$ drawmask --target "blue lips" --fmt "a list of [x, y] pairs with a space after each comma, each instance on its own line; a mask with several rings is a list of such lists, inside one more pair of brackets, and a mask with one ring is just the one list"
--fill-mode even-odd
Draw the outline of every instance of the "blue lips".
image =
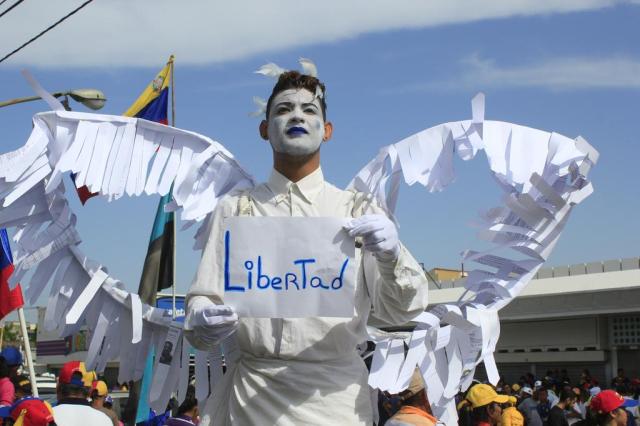
[[287, 130], [287, 134], [290, 136], [297, 136], [308, 133], [305, 128], [294, 126]]

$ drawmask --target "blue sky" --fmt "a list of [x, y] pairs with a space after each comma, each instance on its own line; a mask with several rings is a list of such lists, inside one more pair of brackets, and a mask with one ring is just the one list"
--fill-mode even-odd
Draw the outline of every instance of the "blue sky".
[[[379, 148], [439, 123], [470, 118], [470, 100], [478, 90], [486, 93], [486, 119], [508, 121], [574, 137], [581, 135], [601, 152], [600, 162], [591, 174], [596, 192], [576, 210], [548, 263], [552, 265], [639, 256], [640, 233], [635, 222], [640, 205], [638, 160], [640, 156], [637, 128], [640, 97], [640, 7], [630, 1], [549, 2], [546, 10], [534, 2], [518, 2], [522, 10], [510, 10], [507, 2], [481, 2], [471, 8], [455, 2], [439, 3], [443, 8], [411, 11], [416, 2], [406, 2], [409, 13], [370, 10], [385, 2], [370, 2], [361, 22], [356, 10], [343, 10], [344, 14], [353, 13], [353, 23], [331, 12], [331, 3], [321, 11], [297, 11], [300, 22], [290, 20], [286, 10], [262, 20], [251, 17], [211, 33], [200, 27], [191, 30], [182, 18], [174, 26], [145, 22], [137, 31], [117, 20], [119, 12], [130, 17], [131, 13], [120, 0], [110, 6], [92, 5], [44, 38], [0, 66], [1, 100], [32, 94], [18, 71], [26, 66], [49, 91], [92, 86], [103, 90], [109, 98], [104, 113], [118, 114], [125, 111], [172, 53], [176, 53], [176, 126], [205, 134], [223, 143], [258, 180], [265, 180], [271, 168], [270, 148], [257, 134], [258, 119], [247, 116], [254, 108], [252, 96], [268, 97], [273, 80], [251, 73], [265, 62], [273, 61], [285, 68], [296, 68], [298, 56], [314, 59], [327, 89], [328, 115], [335, 128], [333, 139], [321, 151], [326, 179], [342, 188], [375, 155]], [[457, 181], [443, 193], [431, 194], [420, 187], [402, 187], [398, 209], [401, 239], [425, 266], [459, 267], [460, 251], [479, 246], [472, 223], [480, 210], [495, 206], [501, 194], [489, 174], [485, 157], [481, 154], [470, 162], [456, 162]], [[113, 203], [94, 199], [82, 208], [73, 200], [84, 252], [103, 263], [132, 290], [136, 290], [158, 199], [123, 199]], [[25, 142], [30, 130], [30, 116], [47, 108], [42, 101], [0, 109], [0, 153], [16, 149]], [[0, 53], [11, 50], [43, 27], [39, 22], [50, 22], [65, 13], [60, 10], [18, 11], [3, 18], [17, 33], [3, 39]], [[190, 249], [193, 230], [179, 234], [178, 259], [178, 291], [185, 292], [197, 266], [198, 254]], [[111, 37], [102, 26], [94, 32], [82, 31], [92, 15], [103, 10]], [[155, 43], [140, 35], [145, 32], [158, 35]], [[175, 10], [177, 18], [194, 11]], [[416, 14], [432, 14], [421, 20]]]

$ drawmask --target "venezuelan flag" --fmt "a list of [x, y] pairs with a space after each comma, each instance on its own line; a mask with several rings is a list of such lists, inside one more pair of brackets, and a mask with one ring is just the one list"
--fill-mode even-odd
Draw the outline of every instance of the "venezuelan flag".
[[169, 86], [171, 82], [171, 71], [173, 64], [173, 55], [167, 64], [157, 75], [138, 98], [124, 114], [124, 116], [141, 118], [157, 122], [164, 124], [168, 124], [168, 98]]

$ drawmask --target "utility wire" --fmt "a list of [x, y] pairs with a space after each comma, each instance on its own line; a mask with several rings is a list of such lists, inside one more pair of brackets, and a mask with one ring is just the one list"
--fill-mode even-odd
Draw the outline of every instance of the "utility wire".
[[[76, 13], [94, 0], [87, 0], [82, 4], [78, 7], [69, 13], [47, 28], [34, 37], [17, 48], [5, 56], [0, 60], [0, 64], [1, 63], [36, 40], [52, 29], [54, 28], [68, 18]], [[18, 0], [23, 1], [25, 0]]]
[[[14, 8], [24, 1], [25, 0], [17, 0], [14, 4], [9, 7], [4, 11], [0, 14], [0, 18], [2, 17]], [[0, 2], [0, 6], [5, 2], [7, 1], [5, 0], [3, 0], [1, 4]]]

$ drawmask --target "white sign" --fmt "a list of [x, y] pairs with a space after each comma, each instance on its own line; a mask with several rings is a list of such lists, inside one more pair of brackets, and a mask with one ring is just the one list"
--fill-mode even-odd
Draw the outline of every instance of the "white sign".
[[352, 317], [354, 313], [355, 280], [356, 276], [355, 253], [355, 241], [343, 228], [347, 220], [343, 218], [263, 217], [232, 217], [225, 220], [223, 237], [224, 257], [224, 281], [225, 287], [224, 302], [234, 308], [240, 317], [297, 318], [318, 316], [323, 317]]

